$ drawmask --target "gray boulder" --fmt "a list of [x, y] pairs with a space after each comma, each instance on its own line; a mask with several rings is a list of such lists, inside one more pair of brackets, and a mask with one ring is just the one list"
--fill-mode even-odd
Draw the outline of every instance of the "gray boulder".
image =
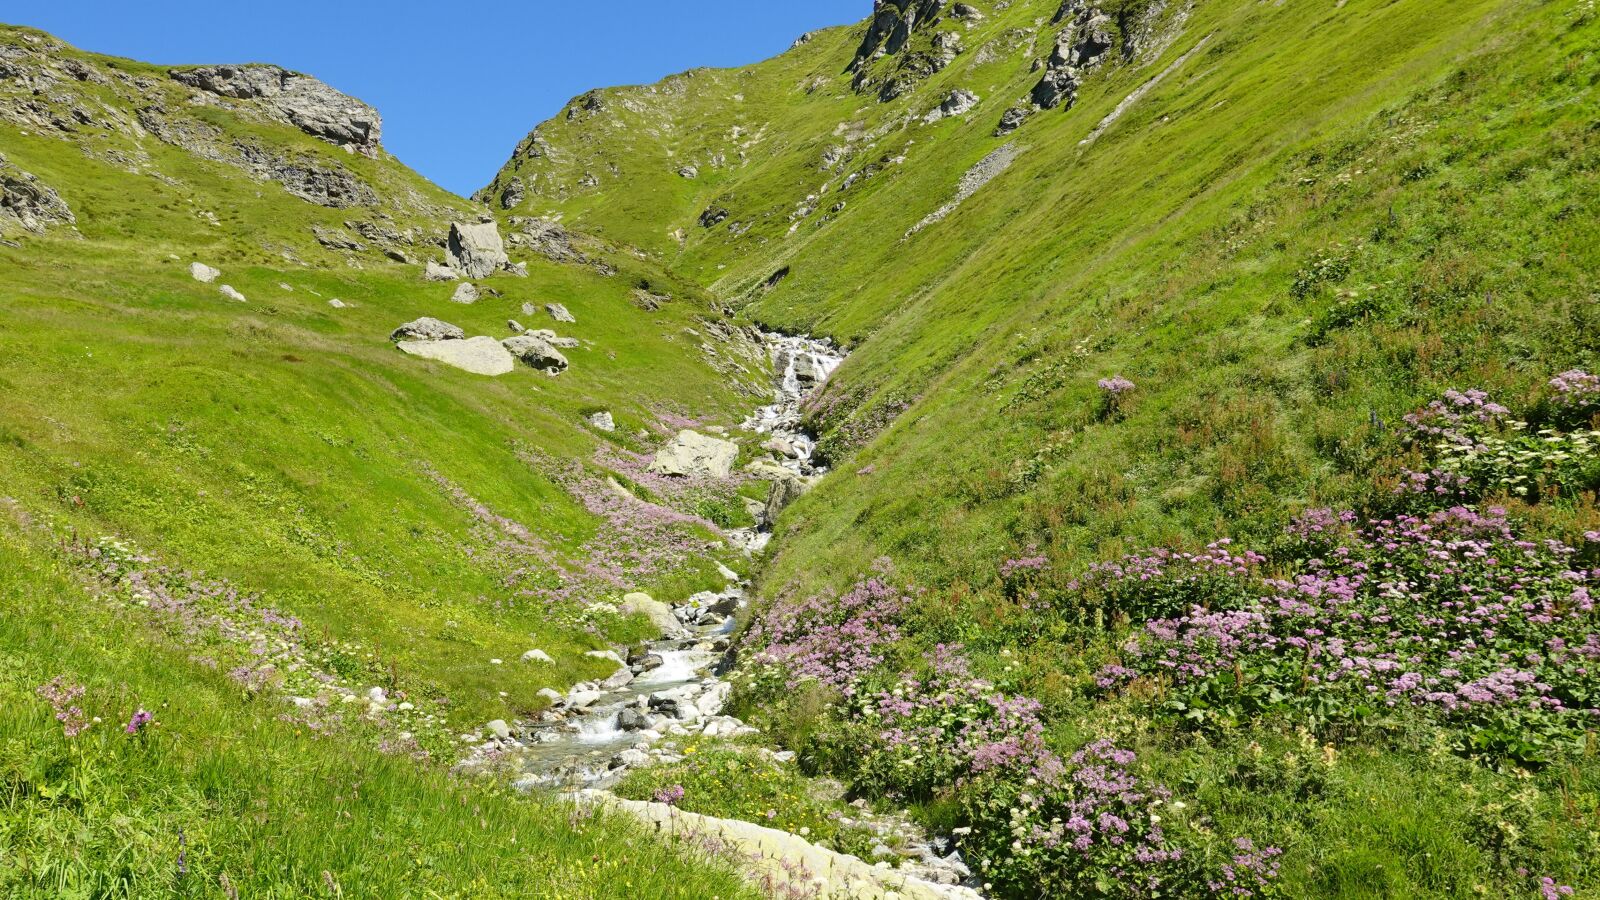
[[447, 251], [452, 268], [470, 278], [484, 278], [511, 265], [497, 227], [493, 222], [466, 224], [452, 222], [447, 240]]
[[208, 265], [198, 262], [194, 262], [190, 264], [189, 270], [192, 277], [197, 281], [208, 284], [213, 283], [222, 273], [217, 269]]
[[564, 305], [560, 304], [546, 304], [546, 310], [550, 316], [558, 322], [567, 323], [575, 323], [576, 319]]
[[391, 341], [430, 341], [459, 340], [465, 338], [464, 330], [459, 327], [431, 317], [422, 317], [398, 327], [391, 335]]
[[478, 288], [470, 282], [464, 282], [458, 285], [451, 298], [451, 302], [466, 305], [474, 304], [481, 298]]
[[731, 474], [733, 465], [738, 455], [738, 446], [732, 442], [700, 434], [691, 430], [683, 430], [670, 442], [657, 453], [650, 470], [661, 474], [683, 477], [703, 477], [726, 478]]
[[609, 411], [601, 411], [592, 414], [586, 418], [590, 425], [598, 430], [608, 432], [615, 431], [616, 427], [614, 419], [612, 415]]
[[229, 285], [224, 284], [220, 286], [219, 290], [221, 294], [231, 300], [238, 302], [247, 302], [246, 297], [236, 289]]
[[481, 336], [465, 340], [452, 339], [448, 340], [401, 342], [396, 345], [403, 352], [421, 358], [433, 360], [475, 374], [493, 377], [510, 373], [515, 367], [515, 359], [492, 337]]
[[536, 333], [511, 336], [500, 343], [511, 355], [532, 367], [556, 374], [566, 370], [569, 365], [568, 360], [552, 346], [550, 342]]

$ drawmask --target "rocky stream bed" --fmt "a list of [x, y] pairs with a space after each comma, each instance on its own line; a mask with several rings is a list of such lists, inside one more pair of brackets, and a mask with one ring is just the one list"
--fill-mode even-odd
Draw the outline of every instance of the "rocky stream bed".
[[[746, 583], [727, 567], [719, 567], [727, 583], [721, 591], [699, 593], [671, 606], [639, 593], [624, 596], [622, 610], [647, 614], [662, 630], [662, 638], [632, 648], [620, 647], [590, 653], [615, 660], [617, 671], [605, 680], [575, 684], [564, 694], [548, 689], [551, 707], [531, 722], [491, 722], [464, 768], [514, 765], [518, 789], [558, 792], [586, 805], [605, 805], [680, 836], [688, 834], [745, 860], [753, 882], [784, 897], [889, 897], [978, 898], [977, 892], [963, 885], [972, 875], [944, 838], [931, 838], [901, 817], [877, 815], [858, 802], [856, 824], [882, 836], [876, 860], [867, 862], [812, 845], [803, 838], [749, 823], [694, 815], [664, 804], [620, 800], [606, 791], [634, 768], [683, 760], [683, 741], [692, 738], [738, 738], [758, 735], [757, 729], [722, 712], [733, 690], [727, 675], [738, 613], [748, 603]], [[843, 353], [828, 343], [805, 337], [765, 334], [776, 380], [774, 402], [758, 409], [743, 423], [744, 430], [768, 437], [762, 446], [774, 452], [788, 477], [778, 481], [806, 488], [826, 473], [814, 462], [815, 440], [803, 430], [801, 407], [843, 361]], [[728, 542], [750, 553], [762, 553], [771, 536], [769, 520], [727, 533]], [[757, 747], [779, 761], [793, 761], [792, 753]]]

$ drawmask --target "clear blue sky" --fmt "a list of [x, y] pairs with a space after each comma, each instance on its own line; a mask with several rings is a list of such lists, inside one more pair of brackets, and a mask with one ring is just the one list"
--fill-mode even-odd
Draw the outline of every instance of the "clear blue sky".
[[371, 0], [5, 0], [0, 21], [42, 28], [83, 49], [164, 64], [267, 61], [315, 75], [377, 107], [385, 119], [384, 144], [398, 157], [448, 189], [465, 195], [487, 183], [521, 138], [539, 122], [555, 114], [569, 98], [595, 87], [651, 82], [689, 67], [742, 65], [778, 54], [804, 31], [862, 20], [870, 13], [871, 0], [506, 0], [500, 2]]

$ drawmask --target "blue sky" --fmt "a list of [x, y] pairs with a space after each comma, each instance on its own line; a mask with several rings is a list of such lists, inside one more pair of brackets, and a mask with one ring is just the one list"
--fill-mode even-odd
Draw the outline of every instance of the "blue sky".
[[446, 188], [466, 195], [489, 181], [520, 139], [539, 122], [555, 114], [569, 98], [593, 87], [650, 82], [690, 67], [743, 65], [778, 54], [803, 31], [865, 19], [871, 0], [525, 0], [521, 2], [330, 0], [208, 0], [6, 0], [0, 20], [44, 29], [83, 49], [166, 64], [261, 61], [307, 72], [376, 106], [385, 118], [384, 144], [398, 157]]

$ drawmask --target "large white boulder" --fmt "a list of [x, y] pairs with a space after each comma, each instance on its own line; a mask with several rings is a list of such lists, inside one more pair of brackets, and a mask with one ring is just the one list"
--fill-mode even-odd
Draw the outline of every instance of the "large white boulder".
[[686, 477], [708, 476], [718, 478], [728, 478], [738, 455], [738, 447], [735, 443], [706, 435], [690, 430], [683, 430], [656, 454], [651, 471], [666, 475]]
[[634, 592], [625, 595], [617, 610], [624, 615], [643, 614], [658, 628], [664, 637], [678, 637], [688, 633], [674, 614], [670, 606], [654, 599], [650, 595], [640, 592]]
[[407, 354], [440, 362], [474, 374], [489, 376], [497, 376], [511, 373], [515, 367], [515, 359], [500, 343], [491, 337], [482, 336], [464, 340], [404, 341], [397, 344], [398, 348]]

